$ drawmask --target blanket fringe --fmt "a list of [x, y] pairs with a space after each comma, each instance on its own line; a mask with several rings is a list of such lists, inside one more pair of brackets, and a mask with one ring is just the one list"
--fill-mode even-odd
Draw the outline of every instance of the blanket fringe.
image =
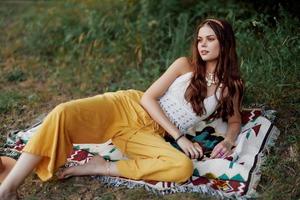
[[7, 148], [0, 148], [0, 156], [6, 156], [14, 159], [17, 160], [21, 154], [21, 153], [15, 150], [14, 150]]
[[267, 157], [266, 157], [269, 153], [271, 149], [275, 144], [276, 140], [277, 140], [279, 135], [280, 135], [280, 131], [276, 126], [272, 126], [272, 128], [270, 132], [269, 137], [267, 140], [263, 151], [259, 153], [258, 158], [258, 162], [257, 166], [261, 166], [255, 168], [252, 174], [253, 174], [253, 181], [250, 182], [253, 184], [248, 186], [249, 190], [248, 191], [244, 196], [248, 198], [259, 197], [259, 195], [256, 190], [256, 189], [261, 178], [261, 172], [262, 166], [265, 166], [265, 163], [267, 159]]
[[150, 192], [151, 192], [157, 195], [161, 195], [172, 194], [180, 192], [180, 193], [191, 192], [199, 193], [215, 197], [217, 199], [230, 199], [244, 200], [248, 199], [247, 197], [243, 196], [239, 196], [235, 194], [230, 195], [214, 189], [206, 185], [193, 186], [191, 185], [183, 185], [167, 188], [162, 189], [156, 188], [152, 186], [147, 185], [147, 183], [142, 183], [138, 181], [133, 180], [129, 180], [122, 178], [118, 177], [100, 176], [94, 176], [95, 179], [103, 183], [104, 185], [112, 187], [120, 187], [124, 186], [130, 189], [135, 188], [143, 188]]

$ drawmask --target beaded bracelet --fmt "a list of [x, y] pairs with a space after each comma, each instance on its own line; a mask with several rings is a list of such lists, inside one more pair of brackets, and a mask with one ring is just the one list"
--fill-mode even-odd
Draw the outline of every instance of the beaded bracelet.
[[183, 134], [181, 135], [176, 139], [175, 140], [176, 144], [178, 141], [178, 140], [184, 136], [186, 135]]

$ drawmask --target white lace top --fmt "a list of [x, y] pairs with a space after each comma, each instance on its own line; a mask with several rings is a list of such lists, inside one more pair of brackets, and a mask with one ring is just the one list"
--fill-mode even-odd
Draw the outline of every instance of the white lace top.
[[[204, 106], [207, 112], [201, 116], [197, 116], [193, 110], [191, 104], [186, 101], [184, 97], [185, 92], [190, 82], [192, 75], [192, 71], [182, 75], [178, 77], [171, 85], [163, 96], [159, 99], [159, 103], [164, 112], [168, 117], [171, 121], [171, 122], [175, 124], [183, 134], [187, 134], [189, 129], [191, 128], [199, 122], [205, 119], [209, 116], [215, 111], [217, 104], [217, 100], [215, 95], [210, 96], [204, 99]], [[217, 93], [217, 98], [221, 97], [220, 96], [220, 92], [218, 88]]]

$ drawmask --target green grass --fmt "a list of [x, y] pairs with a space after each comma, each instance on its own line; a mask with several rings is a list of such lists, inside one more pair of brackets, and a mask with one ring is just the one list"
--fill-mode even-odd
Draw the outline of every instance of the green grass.
[[[12, 130], [27, 127], [40, 114], [49, 112], [56, 104], [72, 99], [95, 95], [103, 92], [129, 88], [144, 90], [179, 56], [189, 55], [191, 36], [198, 22], [207, 17], [216, 17], [225, 18], [233, 24], [236, 34], [239, 55], [243, 76], [246, 81], [246, 94], [243, 105], [248, 106], [253, 103], [264, 104], [278, 111], [276, 125], [281, 131], [281, 135], [269, 155], [262, 172], [262, 179], [258, 187], [263, 199], [296, 199], [300, 197], [299, 190], [299, 157], [300, 130], [299, 119], [300, 102], [299, 37], [299, 18], [293, 16], [282, 7], [277, 11], [265, 13], [257, 12], [251, 4], [233, 0], [221, 1], [213, 0], [206, 2], [190, 0], [175, 1], [143, 0], [125, 0], [73, 1], [4, 1], [0, 2], [0, 121], [1, 142], [4, 142], [6, 133]], [[32, 199], [46, 199], [46, 191], [59, 195], [62, 191], [57, 185], [67, 188], [64, 198], [72, 194], [73, 187], [56, 183], [44, 183], [42, 188], [39, 184], [36, 191], [26, 192], [31, 187], [28, 180], [22, 188], [23, 194]], [[110, 189], [100, 189], [104, 199], [130, 198], [135, 199], [143, 198], [155, 199], [156, 197], [139, 190], [117, 189], [115, 195], [109, 194]], [[176, 194], [170, 197], [177, 199], [185, 198], [196, 199], [201, 196]], [[92, 195], [86, 191], [83, 195]], [[96, 187], [91, 190], [96, 194]], [[98, 185], [98, 189], [104, 186]]]

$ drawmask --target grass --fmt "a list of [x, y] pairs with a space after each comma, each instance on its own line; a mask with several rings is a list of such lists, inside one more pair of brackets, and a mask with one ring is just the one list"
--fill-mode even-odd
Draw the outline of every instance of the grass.
[[[251, 4], [232, 0], [222, 1], [212, 0], [208, 2], [200, 2], [192, 0], [170, 1], [123, 0], [81, 1], [69, 0], [71, 1], [4, 1], [0, 2], [0, 124], [1, 142], [5, 142], [5, 136], [10, 130], [26, 128], [40, 115], [49, 112], [56, 104], [72, 99], [85, 97], [108, 91], [131, 88], [145, 90], [170, 64], [177, 57], [189, 54], [191, 35], [197, 23], [207, 17], [216, 17], [225, 18], [231, 22], [235, 29], [241, 66], [246, 85], [245, 107], [253, 103], [263, 104], [278, 111], [276, 126], [280, 129], [281, 133], [262, 170], [262, 179], [258, 187], [262, 199], [300, 199], [299, 185], [300, 181], [298, 176], [300, 167], [299, 158], [300, 129], [299, 120], [300, 101], [299, 42], [299, 18], [295, 17], [280, 6], [277, 12], [258, 13]], [[21, 188], [21, 194], [28, 199], [68, 199], [72, 198], [95, 199], [183, 199], [196, 199], [205, 198], [198, 194], [180, 194], [157, 197], [140, 189], [130, 190], [123, 188], [105, 188], [100, 184], [89, 178], [71, 179], [63, 183], [56, 181], [41, 183], [35, 176], [31, 176]], [[83, 180], [92, 187], [82, 186]], [[80, 194], [73, 194], [78, 190]]]

